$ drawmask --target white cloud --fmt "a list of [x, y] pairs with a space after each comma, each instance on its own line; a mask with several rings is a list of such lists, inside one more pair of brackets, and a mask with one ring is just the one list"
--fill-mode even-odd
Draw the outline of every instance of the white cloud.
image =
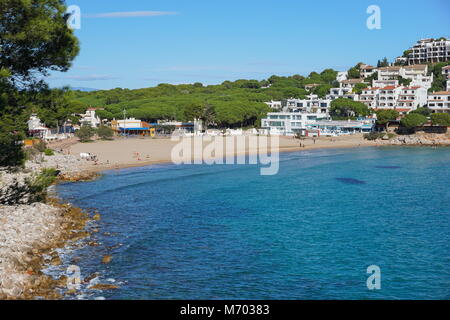
[[89, 18], [119, 18], [140, 17], [163, 16], [168, 15], [174, 15], [178, 14], [177, 12], [161, 11], [131, 11], [129, 12], [112, 12], [108, 13], [88, 14], [83, 14], [82, 17]]

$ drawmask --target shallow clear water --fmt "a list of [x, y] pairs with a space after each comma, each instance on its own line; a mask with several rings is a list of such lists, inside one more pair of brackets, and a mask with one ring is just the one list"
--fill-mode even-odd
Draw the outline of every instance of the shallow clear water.
[[[352, 149], [306, 151], [281, 154], [279, 175], [262, 177], [257, 166], [215, 166], [199, 165], [185, 166], [163, 165], [106, 172], [102, 179], [92, 182], [59, 185], [57, 189], [61, 197], [83, 208], [96, 208], [102, 213], [101, 232], [93, 236], [103, 244], [99, 247], [86, 247], [76, 252], [83, 277], [100, 270], [102, 279], [112, 278], [121, 283], [120, 289], [100, 293], [108, 299], [436, 299], [450, 299], [450, 149], [385, 147]], [[369, 291], [366, 285], [368, 265], [378, 265], [381, 269], [381, 290]], [[99, 264], [103, 254], [113, 254], [113, 261], [107, 265]]]

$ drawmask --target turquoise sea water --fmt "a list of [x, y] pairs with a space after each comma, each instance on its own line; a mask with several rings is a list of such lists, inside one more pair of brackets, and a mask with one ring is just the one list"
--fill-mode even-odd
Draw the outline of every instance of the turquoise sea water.
[[[59, 185], [57, 189], [61, 197], [83, 208], [97, 208], [101, 213], [100, 232], [93, 236], [103, 246], [82, 248], [73, 255], [82, 259], [78, 262], [83, 277], [99, 270], [102, 281], [113, 277], [120, 285], [120, 289], [96, 294], [111, 299], [450, 299], [450, 149], [385, 147], [352, 149], [305, 151], [281, 154], [279, 175], [261, 177], [258, 166], [240, 165], [195, 165], [187, 166], [163, 165], [106, 172], [103, 178], [92, 182]], [[381, 269], [381, 290], [368, 291], [366, 268], [377, 264]], [[112, 254], [113, 260], [109, 265], [100, 265], [103, 254]]]

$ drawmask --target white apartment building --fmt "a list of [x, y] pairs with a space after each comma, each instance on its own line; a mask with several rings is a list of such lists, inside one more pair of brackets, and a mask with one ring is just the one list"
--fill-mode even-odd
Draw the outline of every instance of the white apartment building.
[[[428, 65], [411, 65], [409, 66], [397, 66], [383, 67], [378, 69], [378, 81], [390, 81], [397, 80], [402, 78], [411, 80], [410, 86], [421, 86], [427, 89], [431, 88], [433, 80], [433, 75], [428, 76]], [[393, 83], [388, 85], [394, 85]]]
[[403, 78], [412, 80], [410, 84], [412, 86], [419, 86], [423, 87], [427, 89], [431, 88], [434, 77], [432, 73], [429, 77], [428, 74], [428, 65], [411, 65], [402, 67], [401, 71], [401, 75]]
[[450, 60], [450, 40], [444, 38], [436, 39], [430, 38], [432, 39], [427, 39], [419, 40], [411, 49], [410, 47], [411, 52], [408, 57], [408, 64], [417, 64], [443, 62]]
[[262, 128], [268, 130], [269, 133], [273, 135], [282, 135], [291, 136], [296, 134], [300, 134], [304, 135], [306, 131], [308, 125], [314, 123], [318, 120], [324, 120], [328, 119], [328, 115], [324, 113], [294, 112], [277, 112], [275, 113], [268, 113], [266, 118], [261, 120], [261, 124]]
[[386, 81], [387, 80], [398, 80], [401, 75], [401, 71], [402, 67], [398, 66], [387, 66], [389, 67], [384, 67], [378, 68], [378, 80]]
[[450, 113], [450, 91], [443, 91], [439, 92], [435, 92], [431, 94], [428, 95], [428, 108], [432, 110], [433, 112], [437, 113], [441, 113], [445, 112]]
[[282, 106], [281, 110], [285, 112], [302, 112], [317, 113], [321, 113], [328, 114], [329, 108], [330, 108], [331, 100], [327, 99], [321, 99], [316, 95], [308, 95], [306, 99], [288, 99], [282, 101]]
[[370, 87], [362, 90], [362, 92], [359, 96], [359, 101], [363, 103], [368, 107], [371, 108], [377, 108], [379, 95], [380, 87]]
[[402, 87], [398, 86], [386, 86], [388, 87], [380, 88], [379, 93], [378, 104], [377, 108], [384, 109], [394, 109], [397, 105], [397, 103]]
[[352, 90], [354, 89], [346, 87], [348, 88], [332, 88], [331, 87], [330, 92], [326, 97], [327, 100], [334, 100], [340, 98], [345, 98], [353, 100], [358, 100], [358, 95], [351, 92], [354, 91]]
[[427, 105], [427, 88], [419, 86], [412, 86], [408, 87], [402, 87], [397, 101], [399, 109], [410, 109], [408, 112]]

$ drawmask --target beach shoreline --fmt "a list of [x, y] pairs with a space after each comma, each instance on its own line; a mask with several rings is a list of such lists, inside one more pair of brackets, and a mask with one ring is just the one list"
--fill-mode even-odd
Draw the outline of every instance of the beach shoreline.
[[[97, 161], [91, 161], [85, 164], [81, 167], [81, 171], [87, 174], [99, 174], [105, 171], [165, 164], [173, 164], [171, 153], [177, 142], [174, 142], [169, 139], [135, 138], [124, 139], [122, 138], [109, 141], [103, 141], [99, 140], [88, 143], [76, 143], [60, 151], [74, 155], [82, 153], [89, 153], [96, 156]], [[362, 134], [351, 135], [351, 136], [311, 138], [300, 140], [290, 137], [279, 137], [279, 147], [277, 150], [279, 153], [328, 149], [354, 148], [376, 146], [381, 144], [371, 141], [365, 140]], [[227, 149], [223, 153], [223, 157], [238, 156], [247, 156], [268, 152], [264, 149], [253, 149], [246, 146], [245, 149], [234, 149], [230, 153]], [[193, 153], [192, 162], [200, 157]], [[204, 161], [206, 158], [201, 154], [200, 156]], [[213, 159], [216, 157], [212, 156], [207, 159]]]

